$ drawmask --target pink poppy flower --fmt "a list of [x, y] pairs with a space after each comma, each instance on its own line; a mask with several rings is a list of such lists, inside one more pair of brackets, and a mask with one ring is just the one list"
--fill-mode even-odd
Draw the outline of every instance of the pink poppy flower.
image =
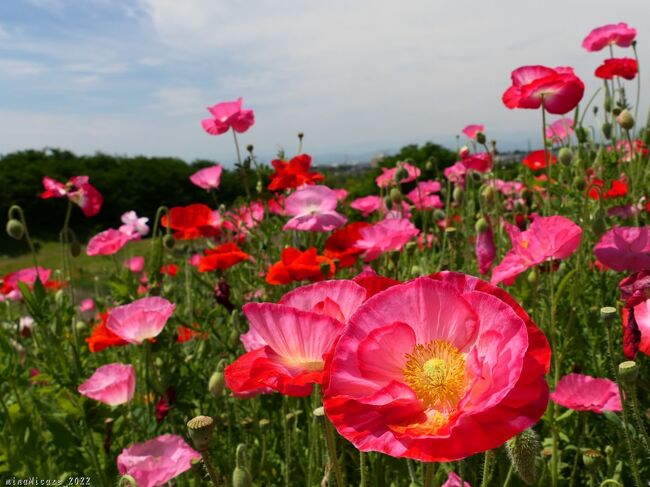
[[504, 282], [507, 286], [513, 284], [516, 277], [523, 272], [532, 267], [548, 260], [562, 260], [567, 258], [576, 251], [581, 241], [582, 229], [568, 218], [560, 216], [541, 217], [537, 216], [528, 229], [522, 232], [515, 226], [505, 223], [512, 245], [511, 250], [506, 254], [501, 262], [494, 268], [490, 282], [494, 285]]
[[133, 273], [139, 273], [143, 271], [145, 263], [144, 257], [140, 256], [134, 256], [124, 261], [123, 266], [128, 269]]
[[127, 474], [133, 477], [139, 487], [155, 487], [166, 483], [191, 468], [192, 464], [200, 459], [201, 455], [187, 444], [180, 435], [164, 434], [143, 443], [137, 443], [123, 449], [117, 460], [117, 468], [121, 475]]
[[493, 162], [492, 157], [488, 152], [478, 153], [469, 155], [461, 159], [461, 163], [469, 170], [473, 170], [480, 173], [484, 173], [490, 171], [492, 168]]
[[350, 203], [350, 207], [356, 210], [361, 211], [363, 217], [367, 217], [371, 214], [385, 207], [384, 206], [383, 199], [379, 196], [371, 195], [364, 197], [358, 198]]
[[333, 190], [325, 186], [317, 185], [312, 186], [307, 186], [298, 190], [286, 198], [285, 203], [285, 214], [293, 216], [284, 226], [284, 230], [294, 230], [324, 232], [331, 231], [343, 225], [347, 222], [347, 218], [336, 211], [336, 208], [338, 204], [337, 193]]
[[441, 191], [441, 184], [437, 181], [422, 181], [411, 191], [407, 194], [407, 198], [411, 200], [416, 209], [423, 210], [439, 208], [443, 208], [444, 205], [439, 195], [433, 194]]
[[78, 391], [82, 395], [101, 402], [110, 406], [115, 406], [127, 403], [132, 399], [135, 391], [135, 370], [132, 364], [112, 363], [100, 367], [96, 369], [92, 376], [79, 386]]
[[67, 197], [71, 201], [79, 206], [86, 217], [91, 217], [97, 214], [100, 210], [103, 202], [103, 198], [99, 191], [89, 183], [89, 176], [77, 176], [70, 178], [67, 184], [62, 183], [46, 176], [42, 180], [45, 191], [40, 195], [42, 199], [57, 198]]
[[465, 186], [465, 177], [467, 172], [467, 168], [462, 161], [459, 161], [454, 164], [444, 169], [443, 173], [448, 180], [456, 185], [463, 187]]
[[119, 306], [110, 310], [107, 321], [106, 326], [109, 330], [127, 342], [134, 344], [141, 344], [144, 340], [156, 337], [161, 332], [175, 308], [175, 305], [163, 298], [157, 297], [149, 297], [136, 300], [129, 304]]
[[613, 45], [617, 45], [620, 47], [629, 47], [635, 39], [637, 33], [636, 29], [628, 27], [627, 23], [621, 22], [617, 24], [609, 24], [593, 29], [586, 37], [583, 41], [582, 45], [587, 51], [594, 52], [599, 51], [608, 46]]
[[547, 126], [545, 134], [546, 138], [555, 141], [564, 141], [574, 133], [573, 126], [573, 119], [569, 118], [563, 118], [554, 122]]
[[199, 170], [190, 176], [190, 181], [195, 185], [205, 190], [218, 189], [220, 185], [220, 180], [223, 168], [218, 164], [213, 166], [204, 168]]
[[120, 250], [130, 241], [130, 236], [118, 230], [112, 229], [107, 229], [91, 238], [87, 245], [86, 252], [88, 256], [105, 255], [112, 255], [116, 253]]
[[95, 304], [93, 299], [92, 298], [88, 298], [81, 301], [79, 308], [82, 313], [92, 311], [95, 309]]
[[484, 133], [485, 129], [484, 125], [476, 124], [472, 125], [468, 125], [461, 131], [469, 138], [475, 140], [476, 138], [476, 134], [479, 132]]
[[336, 188], [332, 189], [336, 195], [337, 201], [342, 202], [346, 200], [349, 194], [349, 193], [346, 189], [342, 188]]
[[475, 250], [480, 274], [487, 274], [489, 271], [496, 256], [496, 249], [494, 243], [492, 227], [488, 225], [486, 230], [482, 232], [478, 232], [476, 237]]
[[259, 344], [264, 343], [265, 345], [243, 355], [225, 369], [226, 384], [236, 395], [259, 391], [263, 386], [290, 396], [307, 396], [311, 394], [314, 383], [322, 383], [326, 357], [345, 325], [327, 315], [301, 310], [281, 304], [269, 303], [248, 303], [242, 308], [250, 323], [251, 336], [256, 338]]
[[[223, 228], [241, 233], [243, 236], [251, 229], [257, 227], [264, 218], [264, 205], [259, 201], [254, 201], [247, 204], [245, 204], [228, 212], [227, 213], [222, 224]], [[219, 215], [213, 212], [213, 219], [212, 226], [217, 225], [215, 217]]]
[[647, 227], [622, 227], [616, 226], [605, 233], [596, 245], [593, 252], [600, 263], [616, 271], [630, 271], [635, 272], [650, 269], [650, 229]]
[[553, 69], [545, 66], [536, 65], [534, 66], [525, 66], [518, 68], [512, 72], [512, 86], [505, 91], [502, 98], [503, 102], [507, 108], [512, 109], [517, 108], [536, 109], [543, 105], [549, 113], [558, 114], [564, 114], [574, 109], [583, 97], [585, 87], [583, 82], [576, 75], [571, 67], [558, 67]]
[[242, 133], [247, 131], [255, 122], [253, 110], [247, 109], [242, 109], [242, 99], [240, 96], [237, 100], [230, 102], [223, 102], [207, 108], [213, 118], [202, 120], [202, 125], [205, 131], [211, 135], [219, 135], [224, 133], [232, 128], [236, 132]]
[[452, 461], [500, 446], [504, 441], [536, 423], [545, 411], [548, 399], [548, 387], [544, 377], [550, 358], [550, 349], [544, 335], [507, 293], [473, 277], [454, 273], [443, 273], [390, 287], [365, 301], [352, 316], [335, 348], [330, 367], [329, 382], [324, 391], [325, 412], [338, 431], [361, 451], [379, 451], [395, 457], [404, 457], [425, 461]]
[[615, 382], [604, 378], [596, 378], [586, 375], [574, 373], [570, 373], [562, 378], [558, 383], [554, 392], [550, 394], [550, 399], [557, 404], [576, 411], [591, 411], [602, 414], [605, 411], [622, 411], [618, 387]]
[[448, 477], [444, 484], [440, 487], [471, 487], [470, 483], [464, 480], [462, 480], [460, 476], [454, 472], [449, 472]]
[[390, 251], [401, 250], [407, 242], [417, 235], [419, 231], [408, 219], [402, 218], [386, 218], [378, 223], [360, 230], [361, 238], [355, 243], [355, 247], [364, 251], [364, 260], [367, 262], [374, 260], [384, 253]]
[[146, 236], [150, 229], [147, 223], [150, 220], [146, 217], [138, 217], [135, 211], [128, 211], [121, 216], [122, 226], [120, 226], [119, 231], [126, 234], [133, 240], [137, 240], [144, 236]]
[[397, 184], [396, 178], [398, 170], [402, 167], [406, 172], [406, 176], [398, 182], [401, 183], [407, 183], [415, 180], [421, 173], [420, 169], [408, 163], [402, 162], [398, 162], [396, 167], [390, 168], [390, 169], [382, 167], [382, 174], [376, 178], [376, 183], [379, 188], [385, 188]]
[[515, 181], [506, 181], [498, 179], [492, 179], [487, 183], [501, 193], [504, 197], [504, 205], [507, 210], [510, 211], [514, 210], [517, 205], [524, 206], [525, 202], [523, 198], [523, 194], [525, 187], [521, 182]]

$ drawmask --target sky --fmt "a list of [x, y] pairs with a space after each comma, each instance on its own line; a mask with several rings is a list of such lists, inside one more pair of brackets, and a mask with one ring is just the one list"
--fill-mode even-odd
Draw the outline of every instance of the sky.
[[[236, 157], [231, 135], [211, 136], [202, 131], [200, 120], [209, 116], [206, 106], [243, 97], [244, 107], [255, 110], [256, 124], [239, 138], [242, 147], [251, 143], [262, 158], [270, 159], [282, 148], [289, 156], [297, 150], [297, 132], [305, 132], [304, 148], [319, 163], [353, 161], [409, 144], [433, 141], [455, 149], [457, 136], [466, 124], [484, 123], [488, 139], [496, 139], [501, 150], [541, 146], [541, 115], [539, 110], [508, 110], [501, 102], [501, 94], [510, 84], [510, 71], [522, 65], [572, 66], [587, 85], [584, 103], [601, 84], [592, 74], [608, 52], [589, 53], [580, 46], [584, 37], [596, 26], [624, 21], [637, 29], [642, 86], [649, 86], [650, 59], [650, 1], [552, 0], [525, 2], [519, 0], [434, 2], [430, 0], [324, 0], [39, 0], [0, 0], [0, 154], [31, 148], [57, 147], [88, 155], [97, 151], [123, 155], [176, 156], [189, 161], [200, 158], [232, 165]], [[650, 92], [641, 93], [641, 113], [646, 116]], [[629, 98], [636, 96], [636, 82], [626, 82]], [[632, 56], [632, 49], [615, 49], [615, 56]]]

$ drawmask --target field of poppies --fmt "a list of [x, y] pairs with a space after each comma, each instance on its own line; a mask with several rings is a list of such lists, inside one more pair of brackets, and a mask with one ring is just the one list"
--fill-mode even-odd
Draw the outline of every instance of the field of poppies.
[[[522, 66], [512, 71], [510, 87], [504, 80], [503, 104], [509, 108], [540, 111], [540, 146], [515, 167], [503, 165], [486, 126], [465, 126], [457, 162], [432, 177], [430, 163], [405, 160], [377, 171], [375, 193], [351, 200], [345, 187], [330, 188], [302, 148], [302, 133], [296, 155], [279, 155], [270, 169], [257, 159], [252, 147], [240, 148], [236, 137], [255, 123], [254, 112], [239, 100], [215, 104], [201, 125], [207, 134], [233, 139], [245, 197], [229, 208], [219, 204], [220, 164], [192, 174], [191, 182], [214, 196], [215, 205], [161, 206], [153, 219], [138, 216], [137, 207], [82, 246], [69, 222], [73, 211], [91, 218], [101, 211], [104, 197], [87, 175], [72, 175], [65, 183], [45, 176], [41, 198], [58, 198], [67, 209], [60, 233], [60, 266], [40, 267], [22, 208], [10, 208], [5, 230], [32, 252], [33, 265], [2, 276], [0, 291], [0, 470], [6, 485], [155, 486], [159, 485], [270, 486], [644, 486], [650, 478], [650, 227], [650, 172], [648, 168], [650, 129], [638, 112], [640, 83], [635, 29], [621, 23], [595, 28], [582, 42], [589, 55], [605, 58], [594, 74], [603, 87], [591, 94], [571, 67]], [[81, 252], [102, 263], [90, 287], [74, 281]]]

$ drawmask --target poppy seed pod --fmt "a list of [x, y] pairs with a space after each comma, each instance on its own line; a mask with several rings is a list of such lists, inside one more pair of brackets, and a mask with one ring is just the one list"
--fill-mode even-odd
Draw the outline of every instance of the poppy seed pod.
[[23, 237], [25, 232], [24, 225], [18, 220], [12, 218], [7, 222], [6, 229], [8, 235], [13, 238], [20, 241]]
[[597, 450], [591, 450], [591, 449], [583, 452], [582, 456], [583, 462], [586, 468], [591, 471], [595, 471], [598, 467], [602, 458], [602, 454]]
[[626, 130], [630, 130], [635, 126], [635, 121], [633, 116], [626, 108], [615, 118], [620, 127]]
[[635, 361], [626, 361], [619, 364], [618, 369], [620, 379], [625, 383], [630, 384], [634, 383], [636, 381], [639, 372], [638, 367]]
[[254, 146], [252, 144], [248, 144], [246, 147], [246, 150], [250, 153], [252, 153], [254, 149]]
[[208, 450], [212, 431], [214, 428], [214, 420], [208, 416], [197, 416], [187, 422], [188, 431], [196, 449], [200, 452]]

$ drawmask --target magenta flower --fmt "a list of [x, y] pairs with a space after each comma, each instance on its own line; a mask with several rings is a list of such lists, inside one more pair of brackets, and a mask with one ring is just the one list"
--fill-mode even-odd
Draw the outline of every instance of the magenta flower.
[[495, 285], [503, 282], [507, 285], [513, 284], [516, 277], [526, 270], [547, 260], [563, 260], [575, 252], [579, 245], [581, 240], [582, 229], [569, 219], [561, 216], [541, 217], [537, 216], [533, 221], [529, 228], [522, 232], [515, 226], [505, 223], [512, 243], [512, 248], [504, 257], [500, 264], [494, 268], [491, 279], [491, 284]]
[[464, 480], [462, 480], [460, 476], [454, 472], [449, 472], [448, 477], [444, 484], [440, 487], [471, 487], [470, 483]]
[[112, 363], [100, 367], [96, 369], [92, 376], [79, 386], [78, 391], [82, 395], [101, 402], [110, 406], [116, 406], [126, 403], [132, 399], [135, 391], [135, 370], [132, 364]]
[[419, 231], [408, 219], [402, 218], [386, 218], [380, 222], [369, 227], [363, 228], [360, 231], [361, 238], [355, 243], [355, 247], [365, 251], [364, 258], [366, 262], [374, 260], [387, 251], [401, 250], [407, 242], [417, 235]]
[[236, 132], [242, 133], [247, 131], [255, 122], [253, 110], [247, 109], [242, 109], [242, 99], [240, 96], [237, 100], [230, 102], [223, 102], [207, 108], [214, 118], [202, 120], [202, 125], [205, 131], [212, 135], [219, 135], [224, 133], [232, 128]]
[[142, 272], [143, 268], [144, 270], [145, 261], [144, 257], [140, 256], [134, 256], [124, 261], [123, 266], [131, 271], [131, 272], [136, 273]]
[[415, 188], [407, 194], [407, 198], [412, 201], [416, 209], [423, 210], [439, 208], [443, 208], [444, 205], [439, 195], [433, 193], [439, 193], [441, 189], [441, 184], [437, 181], [422, 181], [417, 184], [416, 188]]
[[218, 164], [217, 165], [201, 169], [190, 176], [190, 181], [195, 185], [205, 190], [218, 189], [220, 185], [220, 180], [222, 172], [222, 166]]
[[463, 187], [465, 186], [465, 177], [467, 173], [467, 168], [462, 161], [459, 161], [454, 164], [444, 169], [444, 176], [451, 182], [456, 185]]
[[117, 468], [121, 475], [129, 474], [133, 477], [139, 487], [153, 487], [164, 484], [191, 468], [192, 464], [201, 458], [200, 454], [189, 446], [179, 435], [165, 434], [143, 443], [138, 443], [124, 449], [117, 459]]
[[634, 319], [638, 328], [640, 335], [638, 346], [638, 350], [647, 355], [650, 355], [650, 297], [642, 301], [634, 306], [628, 313], [628, 327], [630, 319]]
[[109, 312], [106, 327], [111, 331], [127, 342], [134, 344], [141, 344], [144, 340], [156, 337], [161, 332], [175, 308], [175, 305], [163, 298], [157, 297], [147, 297], [135, 301], [129, 304], [116, 307]]
[[[389, 169], [381, 167], [383, 173], [376, 178], [376, 183], [379, 188], [384, 188], [400, 183], [407, 183], [415, 180], [421, 173], [420, 169], [408, 163], [398, 162], [396, 167], [394, 167]], [[406, 177], [396, 181], [397, 172], [402, 167], [406, 172]]]
[[558, 114], [564, 114], [574, 109], [583, 97], [585, 87], [583, 82], [576, 75], [571, 67], [558, 67], [553, 69], [545, 66], [536, 65], [532, 66], [522, 66], [511, 73], [512, 86], [503, 93], [502, 100], [506, 107], [510, 109], [518, 108], [531, 109], [536, 109], [543, 105], [549, 113]]
[[118, 230], [112, 229], [107, 229], [91, 238], [87, 245], [86, 252], [88, 256], [105, 255], [112, 255], [116, 253], [130, 241], [129, 235]]
[[629, 27], [624, 21], [617, 24], [609, 24], [594, 29], [584, 38], [582, 45], [587, 51], [594, 52], [599, 51], [608, 46], [617, 45], [620, 47], [629, 47], [635, 39], [637, 33], [636, 29]]
[[493, 163], [492, 156], [486, 152], [471, 154], [464, 157], [459, 162], [465, 166], [467, 170], [473, 170], [480, 173], [484, 173], [490, 171], [492, 168]]
[[605, 233], [595, 247], [594, 252], [599, 262], [616, 271], [630, 271], [634, 272], [646, 269], [650, 269], [650, 229], [647, 227], [620, 227], [616, 226]]
[[89, 176], [77, 176], [70, 178], [67, 184], [62, 183], [46, 176], [42, 180], [45, 191], [40, 195], [42, 199], [57, 198], [67, 197], [71, 201], [80, 207], [85, 216], [91, 217], [97, 214], [100, 210], [103, 202], [103, 198], [100, 192], [88, 182]]
[[294, 229], [293, 230], [325, 232], [331, 231], [342, 226], [347, 222], [347, 218], [336, 211], [338, 203], [337, 192], [325, 186], [307, 186], [298, 190], [286, 198], [285, 205], [285, 213], [293, 217], [284, 225], [284, 230]]
[[462, 131], [467, 137], [471, 139], [476, 140], [476, 134], [479, 132], [484, 133], [485, 129], [484, 125], [478, 124], [474, 124], [470, 125], [467, 125]]
[[496, 256], [496, 249], [494, 244], [492, 227], [488, 225], [486, 230], [482, 232], [478, 232], [476, 237], [475, 250], [480, 274], [487, 274], [489, 271]]
[[570, 409], [578, 411], [591, 411], [602, 414], [605, 411], [621, 411], [622, 409], [618, 388], [615, 382], [608, 379], [600, 378], [596, 378], [582, 374], [572, 373], [563, 377], [558, 383], [554, 392], [550, 394], [550, 398], [553, 402]]
[[384, 205], [383, 200], [380, 196], [371, 195], [364, 197], [358, 198], [350, 203], [350, 207], [356, 210], [361, 211], [363, 217], [367, 217], [371, 214], [383, 208], [385, 209]]
[[523, 198], [523, 194], [525, 187], [521, 182], [515, 181], [506, 181], [498, 179], [492, 179], [487, 183], [501, 193], [504, 197], [504, 205], [507, 210], [511, 211], [515, 209], [516, 205], [524, 206], [525, 202]]
[[563, 118], [554, 122], [547, 126], [545, 134], [546, 138], [555, 141], [561, 141], [565, 140], [574, 133], [573, 126], [573, 119], [569, 118]]
[[93, 299], [91, 298], [87, 298], [83, 300], [82, 300], [80, 304], [79, 308], [82, 313], [92, 311], [95, 309], [95, 304]]

